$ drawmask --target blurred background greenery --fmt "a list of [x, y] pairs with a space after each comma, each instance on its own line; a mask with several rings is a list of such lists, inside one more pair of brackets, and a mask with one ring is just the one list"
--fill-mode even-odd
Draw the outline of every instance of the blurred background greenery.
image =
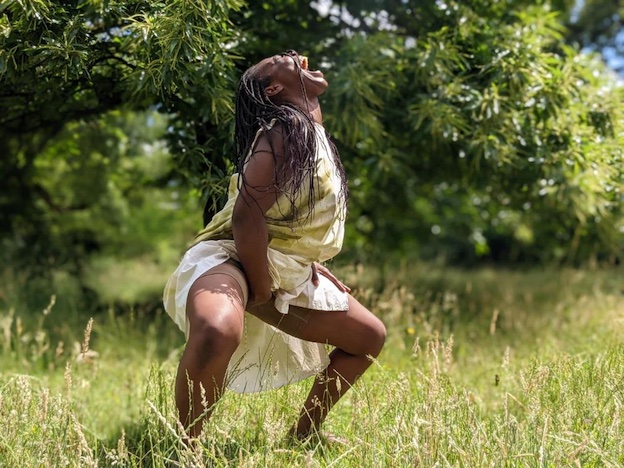
[[487, 265], [511, 267], [559, 266], [610, 267], [620, 264], [624, 238], [622, 147], [624, 100], [618, 56], [624, 8], [614, 1], [383, 0], [243, 2], [239, 0], [191, 1], [62, 0], [0, 1], [0, 307], [41, 312], [54, 294], [61, 308], [84, 317], [98, 310], [159, 309], [162, 285], [197, 230], [223, 202], [227, 177], [232, 168], [233, 100], [236, 81], [244, 69], [264, 57], [290, 48], [309, 56], [311, 67], [323, 69], [331, 86], [323, 98], [325, 122], [339, 148], [350, 178], [351, 204], [342, 264], [375, 263], [398, 260], [468, 267]]

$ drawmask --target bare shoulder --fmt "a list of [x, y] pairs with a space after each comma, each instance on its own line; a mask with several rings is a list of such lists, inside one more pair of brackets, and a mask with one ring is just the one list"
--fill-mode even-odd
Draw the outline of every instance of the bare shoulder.
[[283, 127], [280, 123], [276, 123], [273, 127], [260, 133], [251, 152], [251, 159], [259, 159], [270, 158], [276, 167], [281, 167], [284, 161], [284, 140], [285, 140]]
[[253, 153], [264, 152], [272, 153], [277, 157], [283, 153], [283, 145], [284, 141], [283, 128], [281, 124], [277, 123], [271, 128], [262, 132], [260, 134], [252, 151]]
[[283, 162], [283, 143], [282, 128], [281, 124], [277, 123], [271, 128], [260, 132], [255, 141], [245, 165], [243, 173], [243, 181], [246, 186], [251, 185], [255, 187], [263, 187], [267, 188], [276, 184], [276, 172]]

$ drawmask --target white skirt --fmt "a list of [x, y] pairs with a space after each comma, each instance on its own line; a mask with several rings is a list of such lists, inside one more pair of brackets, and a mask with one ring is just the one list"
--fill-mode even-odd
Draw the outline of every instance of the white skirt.
[[[227, 387], [239, 393], [256, 392], [275, 388], [304, 379], [319, 372], [329, 364], [328, 354], [324, 344], [305, 341], [289, 335], [263, 322], [251, 314], [245, 314], [244, 332], [242, 341], [229, 363], [226, 381]], [[341, 291], [328, 279], [319, 274], [319, 285], [315, 287], [311, 280], [312, 272], [310, 265], [306, 266], [281, 253], [269, 248], [268, 257], [276, 308], [282, 313], [287, 313], [290, 305], [325, 311], [348, 311], [348, 294]], [[187, 300], [190, 288], [199, 277], [212, 268], [231, 259], [238, 260], [235, 249], [234, 241], [230, 240], [202, 241], [188, 250], [165, 287], [163, 299], [165, 309], [188, 339], [189, 325], [186, 314]]]

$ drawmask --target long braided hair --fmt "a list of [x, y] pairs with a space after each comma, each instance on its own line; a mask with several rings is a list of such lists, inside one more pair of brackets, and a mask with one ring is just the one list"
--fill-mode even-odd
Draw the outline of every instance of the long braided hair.
[[[245, 184], [244, 175], [244, 166], [248, 155], [252, 148], [258, 130], [269, 130], [274, 123], [279, 123], [282, 130], [282, 146], [281, 151], [284, 157], [284, 164], [276, 164], [276, 173], [274, 178], [280, 191], [285, 194], [289, 202], [293, 219], [298, 217], [296, 202], [305, 186], [309, 189], [308, 208], [306, 218], [312, 214], [314, 207], [316, 190], [316, 160], [317, 142], [315, 124], [308, 114], [289, 103], [274, 104], [265, 93], [265, 89], [270, 83], [270, 76], [262, 76], [262, 70], [256, 65], [248, 69], [243, 75], [239, 83], [236, 96], [235, 135], [235, 147], [237, 159], [237, 171], [240, 175], [239, 182], [239, 189]], [[336, 147], [333, 143], [329, 134], [325, 131], [329, 145], [328, 149], [332, 157], [341, 182], [338, 200], [345, 214], [348, 198], [348, 189], [346, 175]], [[304, 85], [298, 54], [294, 51], [288, 51], [281, 54], [293, 56], [295, 65], [299, 75], [302, 93], [307, 105], [307, 96]], [[269, 143], [273, 149], [273, 142], [269, 137]]]

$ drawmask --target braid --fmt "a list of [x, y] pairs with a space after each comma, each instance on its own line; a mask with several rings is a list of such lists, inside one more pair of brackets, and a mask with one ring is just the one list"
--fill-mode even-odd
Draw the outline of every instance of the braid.
[[[307, 114], [291, 104], [275, 104], [266, 95], [264, 90], [270, 83], [270, 77], [261, 77], [257, 65], [246, 71], [239, 82], [236, 99], [235, 132], [235, 147], [237, 159], [237, 171], [240, 175], [239, 184], [244, 184], [244, 165], [258, 130], [268, 130], [274, 120], [281, 124], [282, 132], [282, 153], [284, 157], [284, 163], [276, 166], [275, 180], [280, 182], [279, 189], [286, 195], [291, 206], [291, 211], [296, 220], [296, 200], [306, 184], [309, 191], [308, 206], [308, 216], [312, 213], [315, 201], [316, 175], [316, 160], [317, 142], [315, 124]], [[330, 144], [328, 149], [332, 155], [341, 181], [341, 188], [338, 202], [346, 209], [348, 191], [345, 172], [336, 148], [326, 131]], [[306, 96], [303, 80], [299, 73], [303, 96]]]

